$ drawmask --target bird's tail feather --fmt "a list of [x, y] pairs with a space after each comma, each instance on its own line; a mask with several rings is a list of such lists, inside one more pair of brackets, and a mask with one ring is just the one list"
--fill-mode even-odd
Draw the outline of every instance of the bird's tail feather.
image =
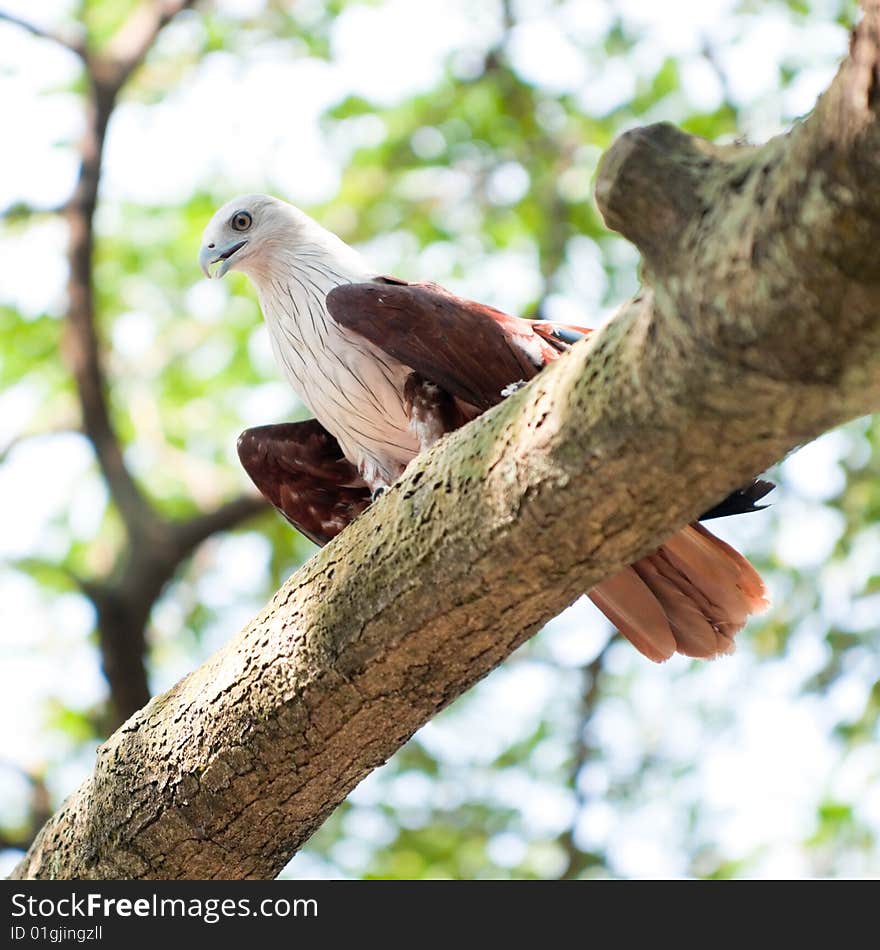
[[684, 528], [653, 553], [634, 563], [589, 591], [591, 599], [633, 645], [652, 660], [662, 662], [676, 652], [692, 657], [708, 658], [733, 652], [735, 636], [750, 615], [766, 608], [767, 600], [763, 581], [751, 565], [739, 552], [696, 523]]

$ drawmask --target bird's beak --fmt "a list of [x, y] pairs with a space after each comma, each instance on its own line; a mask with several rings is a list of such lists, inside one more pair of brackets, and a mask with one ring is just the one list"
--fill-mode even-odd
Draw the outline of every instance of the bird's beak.
[[[233, 257], [247, 244], [247, 240], [241, 240], [224, 246], [208, 245], [202, 246], [199, 253], [199, 264], [203, 272], [209, 279], [223, 277], [233, 263]], [[211, 265], [219, 261], [220, 265], [212, 275], [211, 271]]]

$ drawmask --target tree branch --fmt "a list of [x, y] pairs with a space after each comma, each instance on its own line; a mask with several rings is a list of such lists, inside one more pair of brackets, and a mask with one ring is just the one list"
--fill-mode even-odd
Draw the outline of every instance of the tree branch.
[[63, 354], [75, 379], [82, 412], [84, 432], [92, 443], [103, 474], [131, 537], [145, 540], [157, 532], [157, 517], [126, 466], [119, 440], [112, 423], [105, 390], [105, 379], [97, 332], [92, 276], [94, 248], [94, 221], [107, 127], [121, 88], [146, 55], [161, 29], [185, 8], [192, 6], [195, 0], [153, 0], [137, 8], [101, 54], [87, 54], [88, 108], [86, 128], [79, 147], [81, 162], [76, 188], [65, 210], [69, 231], [69, 265], [67, 329]]
[[132, 538], [148, 539], [154, 533], [159, 521], [128, 470], [110, 415], [105, 389], [105, 379], [96, 327], [92, 274], [94, 243], [94, 221], [106, 131], [120, 89], [144, 58], [162, 28], [196, 0], [151, 0], [138, 6], [101, 54], [88, 50], [84, 41], [71, 42], [48, 30], [1, 11], [0, 19], [14, 24], [39, 37], [50, 39], [77, 53], [85, 62], [88, 84], [86, 128], [80, 143], [80, 170], [76, 187], [64, 210], [69, 228], [69, 259], [68, 298], [64, 355], [76, 383], [82, 415], [83, 431], [92, 443], [106, 482]]
[[213, 534], [230, 530], [256, 514], [268, 510], [270, 506], [264, 498], [255, 494], [246, 494], [225, 503], [212, 511], [194, 517], [188, 521], [175, 524], [172, 529], [175, 541], [181, 551], [188, 553]]
[[363, 777], [389, 757], [417, 728], [486, 673], [583, 591], [653, 549], [670, 534], [792, 448], [851, 417], [880, 409], [880, 288], [873, 263], [880, 234], [879, 12], [872, 6], [855, 33], [850, 56], [809, 120], [757, 150], [719, 149], [661, 125], [626, 135], [612, 148], [600, 171], [597, 193], [606, 218], [641, 247], [650, 288], [622, 308], [616, 318], [495, 409], [416, 460], [400, 482], [288, 581], [262, 613], [223, 650], [167, 693], [155, 698], [100, 748], [94, 774], [48, 823], [15, 873], [21, 877], [272, 877]]
[[107, 79], [117, 88], [122, 86], [143, 61], [162, 29], [184, 10], [195, 5], [196, 0], [148, 0], [137, 8], [109, 42], [103, 54], [105, 62], [112, 65], [112, 69]]
[[83, 432], [90, 441], [109, 490], [132, 540], [145, 534], [155, 519], [149, 504], [142, 494], [125, 463], [121, 446], [110, 417], [105, 377], [97, 331], [93, 282], [94, 224], [106, 131], [115, 103], [116, 91], [102, 84], [95, 72], [95, 64], [91, 61], [87, 73], [89, 81], [86, 126], [79, 146], [80, 168], [77, 184], [65, 210], [68, 227], [68, 258], [67, 309], [62, 354], [75, 382], [81, 410]]
[[124, 722], [150, 699], [147, 671], [144, 660], [147, 647], [147, 629], [152, 608], [182, 562], [205, 540], [214, 534], [233, 529], [249, 517], [268, 508], [266, 501], [254, 495], [242, 495], [211, 511], [180, 522], [169, 523], [156, 517], [150, 543], [132, 544], [117, 575], [110, 581], [78, 581], [80, 588], [93, 604], [98, 620], [102, 666], [111, 688], [111, 696], [117, 723]]
[[605, 649], [581, 671], [582, 688], [572, 752], [572, 764], [569, 783], [574, 793], [576, 808], [570, 825], [558, 838], [566, 857], [566, 864], [559, 876], [563, 880], [576, 880], [590, 867], [599, 864], [596, 855], [583, 852], [576, 842], [577, 823], [587, 803], [580, 786], [581, 774], [594, 749], [588, 735], [588, 730], [599, 699], [599, 685]]
[[5, 464], [11, 455], [23, 444], [31, 440], [65, 434], [79, 433], [74, 424], [64, 423], [40, 429], [30, 429], [18, 433], [6, 441], [4, 445], [0, 446], [0, 465]]
[[[123, 85], [143, 61], [160, 32], [176, 15], [195, 5], [195, 0], [149, 0], [140, 4], [102, 51], [87, 49], [84, 41], [75, 48], [86, 65], [86, 123], [79, 145], [80, 169], [74, 193], [61, 209], [68, 226], [68, 258], [69, 270], [62, 356], [74, 380], [79, 402], [82, 432], [91, 443], [104, 480], [126, 528], [127, 539], [113, 567], [104, 578], [75, 580], [96, 608], [103, 668], [110, 686], [112, 704], [117, 723], [125, 720], [146, 702], [150, 696], [145, 665], [146, 630], [153, 605], [181, 563], [207, 536], [230, 529], [266, 506], [262, 499], [244, 495], [188, 522], [172, 523], [162, 517], [139, 487], [125, 461], [123, 449], [111, 415], [93, 286], [94, 224], [107, 128]], [[0, 11], [0, 18], [40, 36], [70, 45], [57, 35]], [[5, 218], [14, 219], [55, 210], [13, 206], [3, 211]], [[8, 454], [11, 444], [0, 451], [0, 464]]]
[[75, 39], [45, 28], [7, 12], [0, 10], [0, 22], [6, 22], [22, 29], [39, 38], [48, 40], [75, 54], [84, 60], [86, 56], [86, 50], [84, 42], [80, 39]]
[[0, 221], [15, 223], [23, 222], [38, 217], [59, 215], [64, 213], [66, 205], [40, 207], [21, 202], [16, 202], [0, 210]]
[[112, 702], [119, 723], [145, 703], [150, 695], [145, 667], [146, 629], [152, 607], [172, 574], [211, 524], [231, 526], [250, 512], [235, 505], [222, 517], [176, 526], [164, 520], [141, 490], [126, 463], [122, 447], [111, 416], [99, 336], [93, 284], [94, 226], [107, 128], [122, 87], [143, 60], [161, 29], [194, 0], [154, 0], [138, 6], [103, 52], [86, 51], [87, 119], [79, 147], [80, 169], [76, 187], [64, 210], [68, 228], [68, 279], [63, 358], [74, 379], [80, 406], [83, 432], [90, 441], [103, 476], [127, 531], [127, 544], [108, 578], [82, 583], [97, 612], [103, 668], [110, 685]]
[[[104, 377], [96, 332], [92, 282], [93, 226], [106, 130], [115, 102], [115, 91], [101, 84], [101, 62], [90, 54], [83, 41], [72, 43], [53, 32], [1, 11], [0, 19], [16, 25], [38, 37], [52, 40], [77, 53], [85, 62], [88, 81], [87, 124], [79, 146], [80, 170], [75, 191], [62, 210], [69, 226], [68, 260], [69, 264], [68, 293], [64, 355], [75, 380], [82, 414], [82, 429], [92, 444], [109, 488], [127, 525], [147, 519], [146, 503], [124, 464], [121, 448], [111, 423], [104, 390]], [[21, 211], [14, 206], [5, 212], [12, 217]]]

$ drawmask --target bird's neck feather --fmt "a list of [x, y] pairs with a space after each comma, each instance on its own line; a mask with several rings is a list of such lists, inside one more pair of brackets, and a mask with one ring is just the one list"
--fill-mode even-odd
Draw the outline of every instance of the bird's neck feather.
[[301, 244], [295, 248], [277, 247], [271, 255], [267, 255], [262, 265], [252, 271], [251, 276], [258, 292], [262, 310], [270, 326], [278, 320], [301, 324], [307, 320], [312, 325], [317, 317], [323, 323], [328, 317], [325, 297], [335, 287], [345, 284], [372, 280], [376, 275], [353, 249], [342, 246], [350, 254], [338, 253], [321, 245]]
[[310, 277], [314, 281], [327, 284], [326, 291], [340, 284], [371, 280], [377, 273], [356, 250], [297, 209], [290, 207], [287, 212], [294, 217], [265, 242], [261, 252], [250, 264], [248, 271], [260, 290], [260, 284], [288, 280], [292, 277]]

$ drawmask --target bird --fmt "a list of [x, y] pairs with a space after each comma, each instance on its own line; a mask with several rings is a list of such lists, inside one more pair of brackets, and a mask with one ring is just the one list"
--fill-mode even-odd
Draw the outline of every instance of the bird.
[[[238, 458], [255, 485], [295, 528], [319, 545], [329, 542], [401, 476], [410, 462], [442, 437], [499, 403], [591, 332], [589, 328], [517, 317], [459, 297], [434, 283], [413, 283], [380, 273], [357, 251], [297, 207], [269, 195], [252, 194], [235, 197], [214, 213], [203, 234], [198, 261], [207, 278], [220, 278], [230, 271], [242, 271], [255, 287], [276, 362], [314, 419], [248, 428], [238, 439]], [[750, 615], [767, 608], [767, 594], [761, 577], [744, 556], [709, 531], [702, 521], [761, 509], [757, 503], [775, 486], [758, 478], [734, 492], [649, 554], [587, 591], [588, 596], [627, 639], [646, 657], [660, 663], [676, 653], [700, 659], [733, 653], [736, 636]]]

